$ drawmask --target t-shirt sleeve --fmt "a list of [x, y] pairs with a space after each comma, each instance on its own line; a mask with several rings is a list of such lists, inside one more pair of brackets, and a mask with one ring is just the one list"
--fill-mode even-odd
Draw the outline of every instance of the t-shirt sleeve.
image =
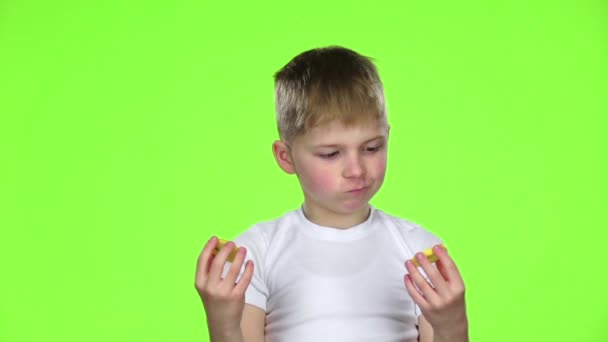
[[[266, 242], [262, 233], [254, 226], [232, 240], [238, 247], [246, 247], [247, 253], [238, 275], [237, 282], [240, 280], [244, 272], [247, 261], [252, 259], [254, 270], [253, 276], [245, 294], [245, 303], [255, 306], [265, 311], [268, 295], [267, 285], [265, 281], [264, 258], [266, 250]], [[227, 262], [224, 267], [222, 278], [226, 275], [232, 263]]]

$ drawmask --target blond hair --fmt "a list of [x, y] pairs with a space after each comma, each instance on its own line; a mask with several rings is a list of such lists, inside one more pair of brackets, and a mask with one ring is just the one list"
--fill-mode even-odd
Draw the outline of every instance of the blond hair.
[[304, 134], [308, 129], [337, 119], [347, 126], [374, 118], [386, 126], [386, 110], [383, 86], [372, 58], [363, 56], [352, 50], [338, 46], [330, 46], [306, 51], [296, 56], [274, 75], [276, 116], [279, 135], [285, 142], [291, 142], [298, 134]]

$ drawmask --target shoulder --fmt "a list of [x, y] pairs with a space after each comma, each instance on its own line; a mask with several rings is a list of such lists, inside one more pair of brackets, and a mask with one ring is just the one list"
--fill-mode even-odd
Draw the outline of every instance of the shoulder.
[[283, 235], [289, 226], [294, 224], [294, 222], [297, 218], [296, 211], [290, 211], [279, 217], [271, 220], [269, 220], [260, 222], [252, 225], [236, 237], [233, 241], [239, 246], [244, 246], [259, 253], [266, 251], [268, 247], [278, 236]]
[[384, 226], [392, 227], [400, 239], [404, 241], [413, 248], [417, 250], [425, 249], [442, 242], [440, 238], [428, 229], [417, 223], [407, 219], [401, 218], [378, 209], [375, 209], [378, 221]]
[[412, 221], [402, 218], [396, 216], [385, 212], [382, 210], [375, 208], [376, 216], [379, 222], [386, 224], [391, 224], [396, 226], [399, 230], [403, 231], [407, 231], [424, 230], [420, 225]]

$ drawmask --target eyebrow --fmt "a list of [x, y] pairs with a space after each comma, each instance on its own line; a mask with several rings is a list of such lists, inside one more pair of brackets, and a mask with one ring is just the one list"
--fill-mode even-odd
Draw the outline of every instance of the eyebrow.
[[[344, 145], [338, 144], [322, 144], [318, 145], [313, 145], [314, 148], [322, 148], [337, 147], [341, 147]], [[383, 139], [384, 141], [385, 137], [384, 135], [379, 135], [377, 136], [376, 136], [363, 142], [362, 145], [370, 142], [375, 140], [382, 139]]]

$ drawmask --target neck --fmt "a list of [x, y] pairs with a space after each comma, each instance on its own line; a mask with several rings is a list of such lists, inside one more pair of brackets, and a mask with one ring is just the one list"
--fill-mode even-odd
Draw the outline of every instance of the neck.
[[353, 213], [345, 214], [338, 213], [327, 209], [310, 206], [306, 201], [303, 205], [303, 212], [305, 217], [310, 221], [318, 225], [331, 228], [342, 229], [347, 229], [362, 223], [366, 221], [369, 217], [371, 208], [370, 208], [369, 204], [365, 206], [361, 209]]

